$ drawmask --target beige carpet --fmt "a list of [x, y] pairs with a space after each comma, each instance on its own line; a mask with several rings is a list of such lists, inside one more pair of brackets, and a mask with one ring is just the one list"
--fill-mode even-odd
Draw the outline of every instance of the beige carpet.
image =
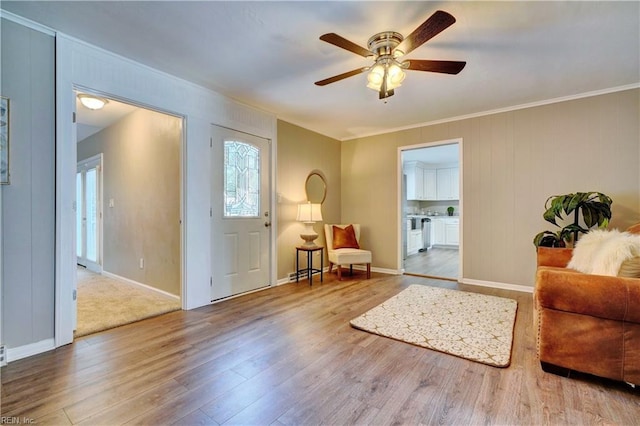
[[78, 273], [78, 279], [77, 328], [74, 335], [78, 337], [94, 333], [165, 313], [181, 309], [179, 300], [133, 284], [95, 274], [79, 268]]
[[507, 367], [510, 363], [513, 334], [517, 305], [515, 300], [461, 291], [417, 285], [411, 285], [405, 290], [350, 322], [353, 327], [369, 332], [497, 367]]

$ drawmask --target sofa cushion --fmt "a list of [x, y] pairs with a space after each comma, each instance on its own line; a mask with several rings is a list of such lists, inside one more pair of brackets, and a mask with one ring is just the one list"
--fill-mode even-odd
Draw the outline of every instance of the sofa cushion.
[[[573, 251], [572, 257], [568, 267], [584, 273], [598, 275], [617, 276], [621, 270], [621, 266], [626, 262], [636, 257], [640, 256], [640, 235], [623, 232], [616, 230], [593, 230], [582, 237], [577, 243]], [[624, 273], [628, 273], [629, 267], [629, 263], [625, 264]]]
[[630, 259], [625, 260], [621, 265], [617, 276], [623, 277], [634, 278], [640, 278], [640, 256], [637, 256]]

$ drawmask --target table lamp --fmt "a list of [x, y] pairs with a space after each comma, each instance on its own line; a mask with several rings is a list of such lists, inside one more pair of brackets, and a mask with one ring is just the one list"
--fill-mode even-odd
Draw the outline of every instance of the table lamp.
[[301, 247], [312, 248], [318, 247], [314, 242], [318, 235], [313, 228], [313, 224], [318, 221], [322, 221], [321, 204], [313, 204], [309, 202], [307, 203], [298, 205], [297, 220], [306, 224], [305, 229], [299, 236], [306, 242]]

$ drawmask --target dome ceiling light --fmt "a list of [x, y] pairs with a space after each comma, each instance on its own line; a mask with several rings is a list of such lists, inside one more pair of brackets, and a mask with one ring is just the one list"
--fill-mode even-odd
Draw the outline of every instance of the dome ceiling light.
[[108, 102], [106, 99], [92, 95], [86, 94], [81, 94], [77, 95], [82, 105], [91, 110], [99, 110], [103, 108]]

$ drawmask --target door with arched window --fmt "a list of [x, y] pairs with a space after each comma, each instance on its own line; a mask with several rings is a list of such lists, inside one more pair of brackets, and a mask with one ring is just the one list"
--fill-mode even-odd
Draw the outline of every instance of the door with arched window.
[[211, 215], [212, 221], [211, 249], [212, 255], [212, 301], [257, 289], [269, 285], [271, 255], [270, 250], [271, 221], [269, 200], [270, 196], [270, 140], [213, 125], [212, 138], [212, 172], [213, 180], [211, 197], [212, 201]]

